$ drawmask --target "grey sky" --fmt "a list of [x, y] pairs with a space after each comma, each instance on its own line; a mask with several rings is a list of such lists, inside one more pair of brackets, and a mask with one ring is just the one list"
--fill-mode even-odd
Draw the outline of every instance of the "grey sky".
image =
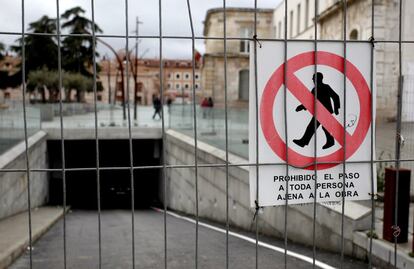
[[[104, 34], [115, 35], [125, 35], [125, 0], [95, 0], [95, 22], [103, 29]], [[136, 15], [144, 23], [140, 25], [140, 35], [159, 35], [158, 16], [158, 0], [128, 0], [128, 24], [130, 35], [135, 29], [135, 21]], [[162, 0], [163, 35], [186, 36], [191, 35], [186, 0]], [[2, 22], [0, 26], [0, 32], [21, 32], [21, 1], [9, 0], [0, 0], [0, 17]], [[51, 17], [56, 17], [56, 0], [26, 0], [25, 5], [25, 18], [26, 30], [29, 23], [38, 19], [45, 14]], [[207, 9], [223, 6], [223, 0], [190, 0], [196, 34], [202, 37], [203, 23]], [[163, 44], [163, 56], [170, 58], [191, 58], [191, 40], [170, 40], [164, 39]], [[60, 0], [60, 13], [74, 6], [80, 6], [87, 11], [86, 16], [91, 18], [91, 0]], [[158, 39], [143, 39], [140, 44], [140, 52], [148, 50], [144, 57], [158, 57], [159, 45]], [[254, 7], [254, 0], [226, 0], [227, 7]], [[117, 50], [125, 48], [125, 39], [117, 38], [104, 39]], [[281, 0], [258, 0], [258, 7], [265, 8], [275, 8]], [[1, 35], [0, 42], [10, 45], [19, 37]], [[98, 44], [98, 49], [101, 55], [110, 54], [109, 50]], [[196, 47], [200, 52], [204, 51], [203, 41], [197, 41]], [[130, 47], [134, 46], [135, 40], [131, 39], [129, 43]]]

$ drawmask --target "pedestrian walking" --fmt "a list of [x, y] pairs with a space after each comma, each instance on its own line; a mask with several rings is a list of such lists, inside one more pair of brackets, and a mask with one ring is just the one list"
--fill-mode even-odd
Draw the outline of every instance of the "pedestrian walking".
[[205, 99], [204, 97], [200, 105], [202, 110], [203, 116], [203, 118], [206, 118], [208, 107], [209, 109], [209, 101], [206, 96]]
[[152, 118], [155, 119], [156, 115], [158, 115], [160, 120], [161, 118], [162, 120], [162, 104], [160, 98], [158, 96], [154, 96], [153, 101], [154, 113]]

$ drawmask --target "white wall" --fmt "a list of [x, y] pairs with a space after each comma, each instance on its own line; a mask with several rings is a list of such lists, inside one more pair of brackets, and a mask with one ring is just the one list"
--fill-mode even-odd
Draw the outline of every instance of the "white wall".
[[[314, 29], [314, 25], [313, 21], [315, 12], [315, 0], [288, 0], [287, 2], [288, 6], [287, 35], [288, 38], [307, 39], [313, 39]], [[285, 0], [278, 6], [277, 6], [274, 12], [274, 19], [273, 19], [276, 38], [284, 38], [284, 34], [285, 28], [284, 29]], [[338, 0], [323, 0], [318, 2], [318, 6], [319, 14], [325, 10], [334, 3]], [[298, 5], [300, 5], [300, 18], [298, 21]], [[299, 33], [298, 30], [298, 22], [299, 24]], [[292, 13], [293, 17], [290, 17]], [[291, 29], [293, 30], [291, 34]]]

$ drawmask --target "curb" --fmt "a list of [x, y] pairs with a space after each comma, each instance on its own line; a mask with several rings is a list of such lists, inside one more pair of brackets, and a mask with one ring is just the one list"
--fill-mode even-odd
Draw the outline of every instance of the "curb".
[[[0, 269], [5, 269], [13, 263], [29, 246], [29, 237], [18, 241], [8, 248], [5, 253], [0, 253]], [[43, 226], [39, 229], [33, 230], [32, 237], [32, 243], [34, 243], [54, 225], [63, 215], [63, 209], [49, 222]]]

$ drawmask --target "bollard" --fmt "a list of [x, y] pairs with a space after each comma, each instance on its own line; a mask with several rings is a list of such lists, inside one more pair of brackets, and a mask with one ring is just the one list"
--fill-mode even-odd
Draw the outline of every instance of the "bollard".
[[399, 169], [398, 196], [398, 201], [397, 224], [395, 224], [395, 214], [396, 206], [395, 202], [396, 188], [396, 180], [397, 170], [394, 168], [385, 168], [385, 181], [384, 204], [383, 229], [383, 239], [394, 243], [394, 237], [397, 237], [397, 243], [403, 243], [408, 242], [408, 227], [409, 213], [410, 191], [410, 170], [401, 168]]

